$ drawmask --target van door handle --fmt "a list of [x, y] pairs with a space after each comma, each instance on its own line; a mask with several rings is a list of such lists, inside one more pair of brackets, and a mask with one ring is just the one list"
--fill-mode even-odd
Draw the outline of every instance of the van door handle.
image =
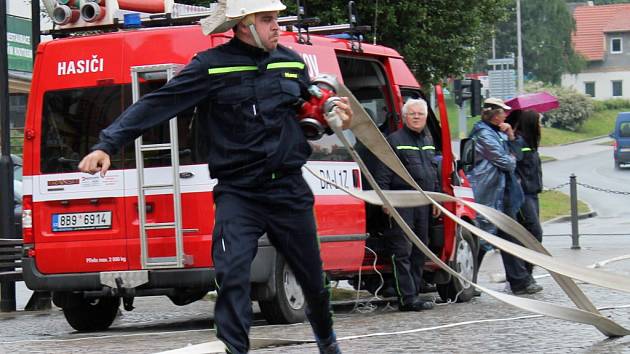
[[179, 175], [181, 179], [189, 179], [195, 176], [193, 172], [180, 172]]

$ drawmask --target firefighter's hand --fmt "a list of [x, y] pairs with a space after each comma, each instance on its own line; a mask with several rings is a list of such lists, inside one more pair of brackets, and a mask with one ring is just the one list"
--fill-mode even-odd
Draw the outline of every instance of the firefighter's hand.
[[348, 97], [341, 97], [341, 101], [336, 101], [335, 103], [336, 107], [336, 111], [338, 115], [342, 122], [342, 129], [348, 129], [351, 124], [353, 112], [348, 102]]
[[106, 173], [111, 165], [110, 157], [107, 153], [101, 150], [96, 150], [85, 156], [79, 164], [78, 167], [81, 172], [85, 172], [90, 174], [94, 174], [100, 172], [101, 177], [104, 177]]
[[433, 218], [437, 218], [438, 217], [441, 215], [441, 211], [436, 205], [432, 205], [432, 214]]

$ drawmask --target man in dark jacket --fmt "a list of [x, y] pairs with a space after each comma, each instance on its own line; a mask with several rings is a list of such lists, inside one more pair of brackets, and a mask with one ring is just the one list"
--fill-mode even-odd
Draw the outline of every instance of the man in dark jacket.
[[[390, 135], [387, 139], [395, 152], [416, 182], [426, 191], [439, 191], [439, 184], [436, 159], [432, 136], [426, 127], [428, 109], [426, 101], [419, 99], [409, 99], [402, 108], [404, 127]], [[424, 255], [420, 252], [412, 253], [413, 245], [405, 236], [402, 230], [397, 224], [393, 224], [386, 238], [387, 247], [391, 254], [394, 271], [395, 289], [399, 299], [399, 310], [404, 311], [419, 311], [433, 308], [433, 303], [419, 300], [417, 296], [422, 278], [422, 269], [424, 262]], [[411, 208], [397, 208], [398, 212], [419, 238], [427, 245], [431, 216], [439, 216], [439, 209], [429, 206]], [[411, 190], [410, 186], [383, 164], [380, 164], [375, 174], [375, 178], [381, 189], [388, 190]], [[384, 209], [385, 213], [389, 214], [388, 210]]]
[[[250, 276], [251, 263], [256, 253], [258, 238], [266, 232], [271, 242], [287, 261], [301, 286], [307, 301], [307, 313], [321, 353], [340, 353], [333, 330], [328, 291], [324, 281], [313, 212], [314, 195], [302, 176], [301, 169], [312, 152], [297, 121], [297, 103], [306, 96], [309, 79], [307, 68], [299, 55], [279, 44], [278, 12], [286, 8], [279, 0], [232, 0], [220, 2], [221, 10], [204, 23], [205, 34], [235, 29], [235, 37], [226, 44], [197, 54], [185, 68], [162, 88], [144, 97], [128, 109], [110, 126], [101, 132], [99, 141], [79, 165], [80, 171], [105, 175], [110, 165], [109, 156], [126, 143], [141, 135], [143, 131], [175, 116], [182, 111], [197, 106], [208, 138], [208, 161], [211, 177], [219, 179], [213, 193], [216, 208], [212, 247], [218, 294], [214, 318], [217, 328], [217, 337], [224, 342], [229, 353], [246, 353], [249, 349], [248, 335], [251, 321]], [[339, 102], [336, 108], [341, 117], [344, 129], [349, 126], [352, 112], [346, 102]]]

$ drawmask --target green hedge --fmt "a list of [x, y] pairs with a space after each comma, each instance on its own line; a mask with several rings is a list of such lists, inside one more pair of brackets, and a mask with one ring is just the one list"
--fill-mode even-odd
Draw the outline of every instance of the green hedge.
[[608, 110], [630, 110], [630, 100], [626, 99], [607, 99], [609, 100], [594, 101], [594, 110], [598, 112]]

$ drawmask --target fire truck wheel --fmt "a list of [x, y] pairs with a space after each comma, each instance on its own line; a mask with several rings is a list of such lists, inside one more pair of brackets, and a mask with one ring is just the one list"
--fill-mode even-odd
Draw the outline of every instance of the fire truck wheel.
[[268, 300], [258, 300], [262, 314], [269, 324], [278, 324], [299, 323], [305, 321], [305, 308], [306, 304], [305, 297], [291, 269], [282, 256], [278, 254], [274, 271], [275, 273], [275, 285], [276, 293], [274, 297]]
[[[461, 226], [457, 226], [457, 239], [455, 258], [449, 265], [455, 270], [466, 278], [475, 281], [477, 274], [476, 256], [478, 248], [472, 236], [468, 231], [462, 231]], [[467, 302], [473, 298], [474, 294], [474, 287], [461, 281], [452, 276], [450, 282], [443, 284], [436, 284], [438, 292], [442, 300], [446, 302], [450, 301]]]
[[105, 330], [110, 327], [117, 315], [120, 303], [120, 298], [116, 297], [106, 297], [95, 299], [84, 299], [81, 295], [74, 296], [74, 293], [67, 301], [67, 306], [63, 308], [64, 316], [71, 327], [80, 332], [85, 332]]

